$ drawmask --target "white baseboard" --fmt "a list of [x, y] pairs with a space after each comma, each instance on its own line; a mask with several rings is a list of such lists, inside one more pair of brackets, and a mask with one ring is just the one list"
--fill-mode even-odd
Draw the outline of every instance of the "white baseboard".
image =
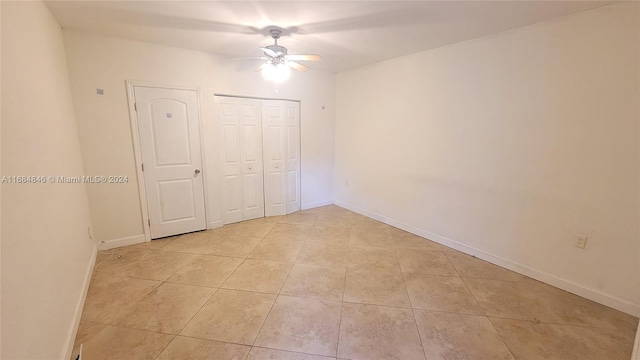
[[331, 200], [323, 200], [325, 201], [320, 201], [311, 203], [303, 204], [301, 205], [301, 209], [304, 210], [328, 205], [332, 205], [334, 202]]
[[437, 234], [405, 224], [401, 222], [357, 207], [339, 200], [334, 200], [335, 204], [355, 212], [369, 217], [395, 227], [429, 239], [438, 243], [484, 260], [564, 290], [637, 317], [640, 316], [640, 305], [612, 296], [570, 281], [563, 279], [551, 274], [526, 266], [467, 245]]
[[145, 242], [145, 237], [143, 233], [139, 235], [110, 240], [102, 241], [98, 247], [98, 250], [108, 250], [114, 248], [131, 245], [137, 244]]
[[217, 220], [219, 221], [215, 221], [209, 222], [207, 229], [214, 229], [220, 227], [222, 227], [224, 224], [222, 220]]
[[72, 324], [69, 330], [66, 341], [61, 354], [61, 360], [67, 360], [71, 357], [76, 336], [79, 326], [91, 279], [97, 256], [98, 246], [96, 245], [91, 256], [88, 267], [86, 270], [82, 291], [78, 300]]
[[631, 358], [631, 360], [640, 360], [640, 326], [638, 326], [638, 327], [635, 339], [634, 346]]

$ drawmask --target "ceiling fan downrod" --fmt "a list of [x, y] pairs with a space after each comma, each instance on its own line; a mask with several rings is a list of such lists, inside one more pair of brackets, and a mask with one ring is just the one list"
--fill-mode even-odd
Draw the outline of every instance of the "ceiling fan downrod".
[[271, 36], [274, 40], [276, 47], [278, 44], [278, 40], [281, 36], [282, 35], [282, 31], [279, 29], [272, 29], [269, 31]]

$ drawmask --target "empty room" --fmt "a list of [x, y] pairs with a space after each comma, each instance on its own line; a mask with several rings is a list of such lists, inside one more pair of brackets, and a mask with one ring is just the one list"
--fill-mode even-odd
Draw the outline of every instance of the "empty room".
[[0, 358], [8, 360], [188, 359], [245, 360], [473, 360], [477, 359], [640, 360], [640, 3], [631, 1], [81, 1], [0, 1], [0, 177]]

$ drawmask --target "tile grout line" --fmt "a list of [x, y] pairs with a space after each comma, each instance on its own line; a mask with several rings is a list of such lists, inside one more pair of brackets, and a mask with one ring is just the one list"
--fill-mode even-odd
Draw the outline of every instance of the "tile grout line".
[[445, 251], [445, 256], [454, 268], [455, 269], [468, 292], [470, 293], [476, 302], [483, 313], [483, 316], [489, 323], [494, 330], [500, 340], [509, 352], [514, 360], [516, 357], [512, 350], [499, 332], [489, 318], [485, 310], [480, 303], [473, 292], [471, 290], [465, 280], [461, 275], [457, 268], [453, 263]]
[[160, 353], [159, 356], [163, 353], [170, 344], [179, 336], [181, 336], [180, 334], [191, 322], [209, 302], [217, 292], [218, 292], [219, 288], [216, 288], [213, 292], [201, 306], [185, 324], [178, 330], [173, 339], [169, 342], [167, 344]]
[[454, 269], [463, 283], [468, 292], [470, 293], [478, 306], [481, 310], [484, 316], [487, 317], [486, 311], [485, 310], [477, 299], [476, 297], [470, 289], [466, 282], [465, 282], [463, 277], [461, 276], [460, 272], [453, 262], [451, 260], [447, 254], [444, 250], [444, 254], [447, 259], [447, 260]]
[[470, 293], [478, 306], [482, 312], [483, 316], [487, 317], [488, 319], [486, 311], [480, 303], [465, 281], [463, 277], [461, 276], [460, 272], [455, 265], [447, 255], [445, 251], [445, 256], [456, 272], [463, 283], [468, 292]]
[[[283, 288], [289, 278], [290, 275], [295, 265], [300, 252], [302, 251], [302, 247], [296, 255], [296, 257], [292, 263], [290, 268], [285, 279], [279, 289], [276, 296], [276, 302], [281, 293]], [[303, 247], [304, 245], [304, 241], [306, 240], [303, 240]], [[271, 311], [270, 309], [269, 314], [269, 316]], [[261, 332], [262, 328], [262, 326], [260, 330]], [[266, 318], [265, 321], [266, 323]]]
[[263, 321], [251, 346], [252, 348], [256, 346], [256, 342], [260, 335], [262, 330], [272, 311], [280, 295], [278, 294], [276, 294], [276, 296], [268, 312]]
[[[339, 355], [340, 343], [340, 336], [341, 332], [342, 320], [345, 302], [344, 299], [346, 291], [346, 283], [348, 268], [348, 257], [349, 247], [347, 247], [347, 259], [345, 259], [345, 265], [344, 269], [345, 271], [343, 279], [343, 287], [341, 303], [341, 307], [339, 320], [338, 333], [338, 337], [336, 345], [336, 359]], [[349, 228], [349, 233], [351, 233], [351, 228]]]
[[502, 335], [498, 330], [491, 320], [488, 316], [485, 316], [485, 317], [498, 336], [513, 358], [514, 359], [516, 359], [516, 355], [515, 354]]
[[277, 293], [273, 303], [272, 304], [269, 310], [262, 323], [252, 344], [252, 348], [255, 346], [256, 342], [260, 335], [272, 311], [280, 296], [280, 293], [286, 282], [287, 281], [295, 263], [292, 263], [291, 267], [290, 267], [286, 277]]
[[415, 314], [415, 310], [409, 293], [405, 274], [402, 270], [402, 266], [401, 266], [399, 258], [397, 249], [395, 249], [394, 252], [396, 255], [399, 265], [401, 269], [401, 274], [405, 288], [405, 291], [410, 304], [411, 312], [414, 321], [414, 325], [418, 335], [425, 359], [428, 359], [428, 355], [427, 357], [425, 342], [422, 337], [423, 337], [417, 324], [417, 320]]
[[508, 317], [492, 315], [486, 315], [486, 317], [492, 319], [507, 320], [523, 322], [528, 322], [538, 324], [574, 327], [584, 329], [600, 330], [617, 331], [629, 331], [636, 332], [636, 330], [626, 330], [615, 328], [582, 325], [578, 324], [562, 323], [548, 321], [544, 321], [536, 319], [528, 319]]
[[223, 340], [218, 340], [190, 335], [181, 334], [177, 334], [176, 337], [181, 337], [193, 339], [202, 340], [210, 342], [214, 342], [233, 345], [240, 346], [248, 347], [252, 347], [252, 345], [243, 344], [243, 343], [234, 342]]
[[298, 354], [307, 355], [315, 357], [322, 357], [331, 359], [336, 358], [325, 355], [322, 355], [300, 351], [287, 350], [273, 347], [263, 346], [251, 346], [252, 350], [254, 348], [262, 349], [273, 350], [286, 353]]
[[159, 359], [162, 354], [169, 346], [178, 336], [179, 335], [173, 335], [173, 338], [168, 342], [167, 343], [158, 353], [158, 356], [154, 359]]

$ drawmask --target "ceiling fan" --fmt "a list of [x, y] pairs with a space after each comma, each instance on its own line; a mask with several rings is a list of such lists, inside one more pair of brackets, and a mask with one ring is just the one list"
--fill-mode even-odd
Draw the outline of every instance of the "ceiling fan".
[[266, 61], [255, 70], [261, 71], [265, 80], [273, 80], [277, 83], [284, 81], [290, 76], [290, 68], [299, 71], [308, 71], [309, 67], [302, 65], [296, 61], [321, 61], [321, 56], [314, 54], [299, 55], [289, 54], [287, 48], [278, 44], [278, 39], [282, 36], [283, 30], [278, 28], [272, 28], [268, 30], [270, 35], [274, 40], [274, 44], [259, 48], [264, 52], [264, 56], [256, 57], [247, 57], [239, 59], [258, 59]]

